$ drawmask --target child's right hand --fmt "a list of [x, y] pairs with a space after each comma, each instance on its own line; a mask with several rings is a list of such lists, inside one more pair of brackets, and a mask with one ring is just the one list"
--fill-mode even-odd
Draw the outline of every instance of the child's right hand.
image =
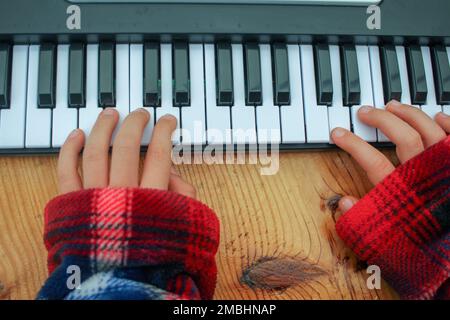
[[[176, 172], [172, 166], [172, 147], [171, 136], [176, 127], [176, 119], [169, 115], [164, 116], [156, 123], [145, 159], [142, 177], [139, 180], [140, 145], [144, 129], [150, 119], [150, 114], [144, 109], [139, 109], [129, 114], [123, 122], [114, 141], [112, 150], [111, 165], [109, 161], [109, 151], [111, 138], [119, 118], [118, 112], [111, 107], [101, 112], [86, 142], [82, 130], [74, 130], [69, 136], [60, 151], [58, 163], [58, 177], [59, 193], [63, 194], [83, 189], [113, 187], [140, 187], [174, 191], [180, 194], [194, 198], [196, 193], [194, 187], [182, 179]], [[83, 170], [83, 180], [78, 172], [79, 154], [84, 147], [82, 166]]]
[[[368, 125], [377, 128], [387, 136], [396, 146], [397, 156], [402, 164], [421, 153], [426, 149], [446, 138], [450, 131], [450, 116], [440, 113], [436, 117], [435, 121], [418, 108], [402, 104], [396, 101], [392, 101], [387, 106], [385, 110], [368, 107], [361, 108], [358, 115], [361, 120]], [[380, 182], [396, 169], [394, 165], [379, 151], [353, 133], [342, 128], [336, 128], [332, 133], [332, 138], [335, 144], [350, 154], [355, 160], [366, 172], [370, 181], [375, 185]], [[339, 208], [343, 213], [349, 210], [358, 200], [355, 197], [347, 196], [341, 199], [339, 203]]]

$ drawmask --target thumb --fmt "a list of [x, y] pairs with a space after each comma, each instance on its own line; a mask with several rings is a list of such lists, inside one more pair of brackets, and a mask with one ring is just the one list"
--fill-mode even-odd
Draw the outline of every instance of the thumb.
[[350, 196], [344, 196], [346, 197], [342, 197], [339, 202], [339, 208], [342, 213], [344, 213], [351, 209], [357, 202], [358, 200], [357, 198]]

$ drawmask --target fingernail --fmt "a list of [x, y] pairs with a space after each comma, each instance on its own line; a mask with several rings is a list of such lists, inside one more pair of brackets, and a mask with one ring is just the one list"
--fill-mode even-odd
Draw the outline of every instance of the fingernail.
[[332, 136], [338, 138], [342, 137], [346, 134], [346, 130], [341, 128], [337, 128], [332, 131]]
[[359, 113], [367, 114], [368, 113], [372, 111], [373, 109], [373, 107], [368, 106], [364, 106], [359, 109]]
[[173, 120], [177, 121], [176, 117], [172, 116], [174, 115], [168, 114], [166, 114], [160, 118], [164, 119]]
[[442, 112], [439, 112], [437, 115], [438, 117], [445, 118], [445, 119], [449, 117], [450, 116]]
[[110, 116], [114, 115], [116, 111], [112, 108], [107, 108], [103, 110], [102, 115], [106, 116]]
[[148, 114], [148, 111], [144, 108], [139, 108], [134, 111], [135, 112], [139, 112]]
[[345, 212], [349, 210], [354, 206], [354, 202], [348, 198], [343, 198], [340, 203], [342, 212]]
[[398, 107], [402, 105], [401, 102], [398, 101], [394, 99], [392, 100], [389, 102], [388, 101], [388, 105], [395, 107]]
[[79, 129], [77, 129], [73, 130], [69, 135], [68, 138], [72, 138], [76, 137], [79, 133], [80, 132]]

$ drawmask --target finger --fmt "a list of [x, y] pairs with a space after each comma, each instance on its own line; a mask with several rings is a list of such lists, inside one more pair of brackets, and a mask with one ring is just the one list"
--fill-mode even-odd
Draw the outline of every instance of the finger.
[[148, 148], [144, 164], [143, 176], [142, 177], [141, 186], [145, 188], [152, 188], [166, 190], [168, 189], [170, 173], [172, 162], [171, 158], [172, 146], [171, 136], [176, 127], [176, 118], [170, 115], [165, 115], [157, 122], [154, 128], [150, 144]]
[[195, 198], [196, 198], [196, 191], [194, 187], [190, 184], [182, 179], [182, 177], [176, 172], [174, 168], [172, 168], [171, 171], [169, 182], [169, 190], [188, 197]]
[[357, 136], [345, 129], [341, 128], [337, 128], [332, 131], [332, 138], [335, 144], [351, 155], [355, 160], [366, 172], [370, 180], [373, 184], [377, 184], [396, 169], [391, 162], [379, 151]]
[[424, 146], [420, 134], [407, 123], [395, 115], [388, 111], [365, 106], [359, 109], [358, 115], [361, 120], [368, 125], [379, 129], [396, 145], [397, 153], [400, 162], [403, 163], [416, 156], [424, 151]]
[[344, 196], [346, 197], [342, 197], [339, 201], [339, 210], [343, 213], [347, 212], [349, 210], [357, 203], [358, 199], [354, 197], [350, 196]]
[[140, 146], [144, 129], [150, 118], [150, 114], [145, 109], [141, 108], [129, 114], [124, 121], [113, 143], [112, 155], [109, 185], [113, 187], [137, 187], [138, 185]]
[[119, 118], [118, 112], [112, 108], [108, 108], [101, 112], [87, 140], [83, 155], [83, 165], [84, 187], [87, 188], [103, 188], [108, 186], [109, 158], [109, 150], [112, 134], [115, 128]]
[[417, 108], [403, 104], [397, 101], [392, 101], [386, 106], [386, 110], [394, 114], [401, 119], [407, 123], [419, 133], [421, 137], [426, 149], [444, 139], [446, 135], [443, 129], [434, 121], [426, 114], [421, 110]]
[[448, 134], [450, 134], [450, 116], [445, 114], [441, 112], [442, 113], [438, 113], [436, 117], [436, 121], [441, 128]]
[[80, 190], [82, 189], [82, 182], [78, 170], [78, 163], [79, 155], [83, 147], [85, 138], [84, 139], [84, 134], [81, 130], [77, 129], [70, 134], [61, 148], [58, 161], [57, 168], [58, 183], [59, 193], [62, 194]]

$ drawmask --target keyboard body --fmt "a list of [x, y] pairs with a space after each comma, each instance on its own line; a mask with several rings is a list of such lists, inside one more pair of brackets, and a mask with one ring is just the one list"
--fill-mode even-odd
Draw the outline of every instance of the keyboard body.
[[131, 111], [144, 105], [152, 115], [153, 121], [146, 130], [141, 144], [149, 143], [154, 120], [169, 112], [179, 119], [180, 130], [173, 143], [198, 150], [210, 145], [249, 149], [276, 144], [281, 150], [325, 149], [334, 147], [328, 135], [335, 126], [346, 127], [376, 146], [391, 146], [390, 142], [382, 133], [359, 122], [356, 115], [362, 105], [372, 105], [381, 109], [391, 97], [416, 106], [432, 116], [441, 111], [450, 113], [449, 89], [450, 41], [450, 3], [446, 0], [384, 0], [379, 4], [381, 29], [370, 29], [366, 23], [372, 13], [367, 6], [277, 3], [273, 1], [257, 3], [166, 3], [155, 1], [122, 2], [118, 1], [17, 0], [0, 2], [0, 154], [36, 154], [57, 152], [70, 130], [81, 128], [88, 133], [102, 107], [115, 106], [123, 118]]

